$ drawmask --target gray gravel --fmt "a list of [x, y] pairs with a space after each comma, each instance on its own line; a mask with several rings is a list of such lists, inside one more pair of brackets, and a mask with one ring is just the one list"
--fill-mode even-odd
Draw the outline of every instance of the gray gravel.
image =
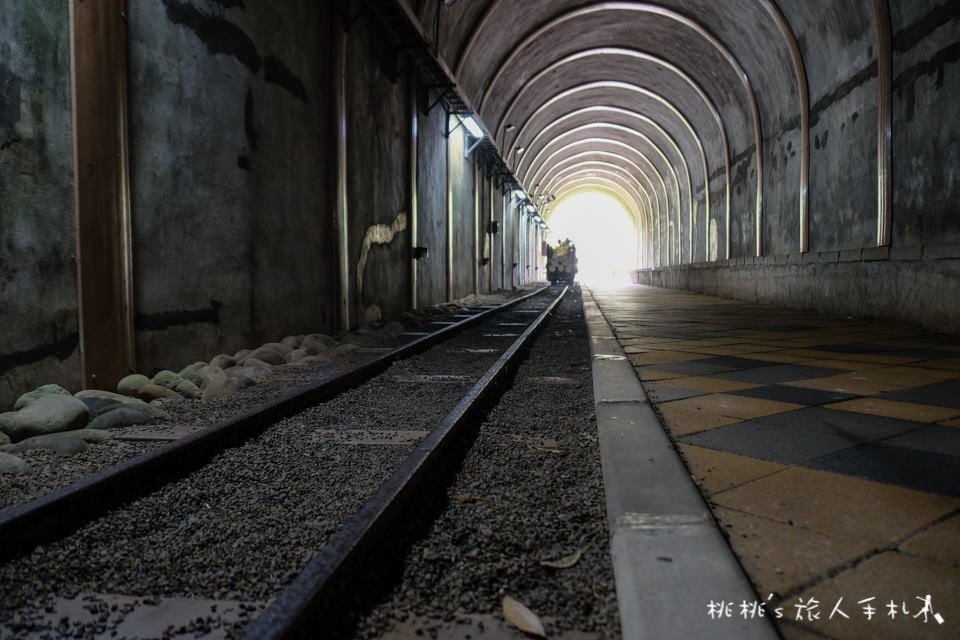
[[[432, 637], [443, 622], [476, 619], [475, 614], [500, 616], [502, 596], [511, 595], [545, 619], [548, 636], [567, 630], [590, 632], [606, 639], [620, 636], [593, 404], [590, 357], [579, 294], [569, 294], [534, 346], [530, 356], [518, 373], [515, 385], [489, 415], [449, 495], [450, 504], [432, 528], [429, 537], [413, 547], [401, 582], [392, 595], [360, 624], [355, 636], [368, 640], [397, 627], [397, 623], [416, 618], [416, 624], [403, 627], [408, 633]], [[565, 558], [580, 550], [583, 557], [571, 568], [557, 569], [541, 566], [539, 561]]]
[[[80, 593], [209, 598], [256, 602], [266, 602], [280, 592], [312, 555], [412, 449], [412, 443], [372, 446], [350, 446], [344, 438], [329, 437], [329, 431], [427, 430], [449, 410], [498, 356], [499, 352], [468, 352], [479, 340], [470, 329], [421, 356], [394, 364], [384, 376], [283, 422], [242, 446], [223, 452], [204, 468], [92, 523], [70, 537], [48, 545], [0, 567], [0, 622], [0, 638], [33, 630], [44, 610], [58, 597], [72, 598]], [[279, 389], [265, 384], [252, 388], [252, 393], [240, 399], [240, 394], [203, 413], [205, 419], [222, 411], [226, 416], [269, 397], [249, 398]], [[423, 377], [441, 374], [465, 376], [438, 384], [423, 381]], [[484, 345], [505, 348], [514, 338], [482, 338]], [[183, 402], [181, 420], [199, 403]], [[533, 314], [515, 314], [510, 320], [533, 319]], [[228, 635], [237, 636], [244, 624], [238, 622]], [[478, 331], [491, 332], [492, 323]]]
[[[159, 432], [173, 428], [191, 430], [198, 430], [314, 383], [321, 378], [335, 375], [349, 368], [369, 362], [383, 354], [385, 349], [398, 347], [415, 338], [407, 335], [388, 342], [379, 335], [376, 344], [365, 344], [364, 335], [355, 333], [341, 336], [342, 341], [356, 343], [359, 349], [339, 359], [301, 366], [284, 366], [276, 368], [274, 376], [257, 385], [245, 389], [225, 398], [203, 400], [179, 399], [161, 403], [162, 409], [170, 418], [150, 425], [137, 425], [137, 431]], [[70, 457], [58, 456], [47, 450], [38, 449], [16, 453], [35, 471], [26, 475], [0, 473], [0, 509], [25, 502], [78, 481], [92, 474], [164, 444], [163, 440], [130, 442], [108, 440]], [[521, 290], [469, 297], [454, 304], [437, 305], [401, 314], [394, 319], [399, 321], [410, 331], [423, 331], [429, 322], [448, 319], [467, 305], [500, 304], [528, 291]], [[118, 436], [124, 429], [109, 429]]]

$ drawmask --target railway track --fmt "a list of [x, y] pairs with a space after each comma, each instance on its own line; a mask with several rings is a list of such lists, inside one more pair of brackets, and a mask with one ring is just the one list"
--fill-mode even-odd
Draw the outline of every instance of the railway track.
[[[446, 486], [468, 448], [483, 412], [496, 401], [536, 333], [567, 291], [545, 288], [501, 307], [486, 310], [384, 355], [375, 361], [208, 428], [39, 499], [0, 513], [1, 554], [7, 561], [0, 571], [5, 593], [0, 606], [0, 637], [118, 637], [128, 613], [137, 609], [122, 599], [164, 594], [216, 604], [229, 601], [238, 617], [196, 616], [194, 635], [230, 628], [231, 638], [242, 628], [248, 638], [318, 637], [335, 637], [379, 593], [402, 562], [405, 547], [421, 533], [444, 502]], [[78, 605], [98, 612], [96, 623], [60, 615]], [[192, 632], [190, 627], [166, 629], [166, 637]], [[246, 621], [269, 602], [273, 603], [249, 627]]]

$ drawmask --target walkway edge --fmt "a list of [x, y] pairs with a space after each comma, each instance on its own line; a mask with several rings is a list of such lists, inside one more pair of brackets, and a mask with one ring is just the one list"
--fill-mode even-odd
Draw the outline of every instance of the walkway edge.
[[[669, 440], [616, 336], [587, 287], [583, 287], [583, 302], [591, 350], [596, 413], [613, 562], [623, 638], [630, 640], [666, 638], [710, 638], [767, 639], [780, 637], [768, 619], [743, 619], [740, 608], [741, 602], [754, 603], [758, 598], [689, 474]], [[711, 618], [707, 608], [710, 601], [730, 603], [729, 617]]]

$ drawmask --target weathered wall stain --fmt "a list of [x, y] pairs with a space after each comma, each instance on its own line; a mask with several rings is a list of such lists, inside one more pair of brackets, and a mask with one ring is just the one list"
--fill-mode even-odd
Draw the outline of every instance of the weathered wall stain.
[[903, 29], [896, 33], [893, 38], [893, 47], [896, 52], [905, 52], [917, 45], [935, 31], [949, 22], [960, 19], [960, 6], [953, 0], [948, 1], [936, 7], [923, 17], [910, 26]]
[[254, 121], [255, 113], [255, 107], [252, 89], [248, 87], [245, 98], [244, 113], [244, 122], [245, 134], [251, 151], [256, 151], [259, 134], [256, 129]]
[[163, 330], [173, 326], [180, 326], [203, 323], [220, 325], [219, 309], [223, 306], [219, 300], [211, 299], [209, 308], [190, 310], [180, 310], [138, 314], [135, 318], [135, 327], [137, 331], [148, 330]]
[[900, 74], [893, 82], [893, 89], [899, 98], [906, 91], [906, 109], [905, 118], [907, 122], [912, 121], [915, 111], [915, 84], [920, 77], [927, 75], [935, 76], [935, 86], [938, 90], [942, 88], [944, 80], [944, 68], [949, 64], [956, 63], [960, 56], [960, 43], [954, 43], [937, 52], [931, 59], [921, 62], [909, 68]]
[[264, 66], [264, 77], [266, 82], [276, 84], [287, 90], [293, 95], [306, 103], [308, 102], [305, 88], [303, 83], [282, 61], [275, 57], [267, 55], [263, 60]]
[[0, 128], [12, 127], [21, 119], [21, 79], [8, 67], [0, 62]]
[[73, 332], [57, 342], [37, 346], [24, 351], [5, 354], [0, 354], [0, 374], [14, 368], [38, 362], [49, 357], [55, 357], [62, 361], [66, 360], [70, 355], [74, 353], [79, 345], [79, 332]]
[[211, 54], [220, 54], [231, 55], [255, 73], [260, 69], [261, 58], [253, 41], [244, 31], [231, 22], [219, 17], [205, 14], [188, 3], [175, 0], [163, 0], [168, 19], [175, 24], [182, 25], [192, 30], [203, 43]]
[[407, 212], [400, 212], [391, 225], [375, 224], [367, 229], [363, 241], [357, 266], [357, 287], [362, 301], [363, 295], [363, 287], [364, 271], [368, 260], [370, 248], [374, 245], [389, 245], [396, 235], [407, 228]]

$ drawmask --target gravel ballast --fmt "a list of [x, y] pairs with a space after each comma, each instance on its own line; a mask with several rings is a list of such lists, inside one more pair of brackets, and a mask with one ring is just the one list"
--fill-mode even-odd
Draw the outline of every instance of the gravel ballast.
[[[326, 378], [371, 361], [387, 352], [420, 336], [401, 335], [388, 343], [381, 339], [375, 344], [364, 344], [364, 333], [343, 335], [341, 343], [356, 344], [357, 349], [336, 359], [297, 366], [289, 365], [275, 367], [273, 375], [262, 382], [226, 397], [202, 400], [182, 398], [154, 403], [168, 416], [151, 424], [106, 429], [116, 437], [122, 437], [132, 429], [142, 434], [190, 433], [249, 410]], [[165, 444], [164, 439], [131, 441], [110, 439], [69, 457], [59, 456], [49, 450], [35, 449], [15, 453], [32, 469], [30, 474], [0, 473], [0, 509], [23, 503], [80, 480], [90, 475]], [[429, 326], [431, 322], [463, 319], [454, 317], [468, 304], [500, 304], [529, 291], [522, 290], [474, 297], [456, 304], [447, 304], [406, 313], [397, 318], [412, 332], [436, 330], [437, 326]]]
[[[202, 469], [88, 525], [75, 534], [0, 567], [0, 581], [5, 586], [0, 601], [0, 639], [51, 628], [50, 610], [56, 611], [58, 598], [72, 598], [82, 594], [119, 594], [144, 597], [183, 597], [255, 603], [268, 602], [293, 578], [311, 556], [411, 450], [418, 440], [399, 439], [397, 443], [358, 446], [350, 443], [380, 432], [427, 431], [450, 409], [514, 339], [497, 324], [536, 318], [523, 310], [543, 304], [527, 302], [503, 316], [484, 321], [422, 355], [397, 363], [377, 379], [284, 421], [239, 447], [225, 451]], [[246, 623], [240, 620], [226, 628], [227, 637], [236, 637]], [[259, 385], [250, 390], [265, 393], [268, 385]]]
[[[579, 292], [571, 291], [534, 345], [527, 361], [520, 368], [513, 386], [490, 413], [449, 494], [449, 505], [433, 526], [428, 538], [415, 545], [409, 556], [402, 580], [391, 596], [359, 625], [356, 638], [443, 637], [484, 637], [480, 631], [507, 634], [511, 626], [502, 619], [501, 604], [505, 595], [520, 601], [543, 619], [548, 637], [619, 638], [619, 626], [594, 411], [590, 355]], [[552, 568], [540, 562], [568, 563], [576, 557], [576, 563], [568, 568]], [[526, 637], [514, 628], [517, 638]]]

